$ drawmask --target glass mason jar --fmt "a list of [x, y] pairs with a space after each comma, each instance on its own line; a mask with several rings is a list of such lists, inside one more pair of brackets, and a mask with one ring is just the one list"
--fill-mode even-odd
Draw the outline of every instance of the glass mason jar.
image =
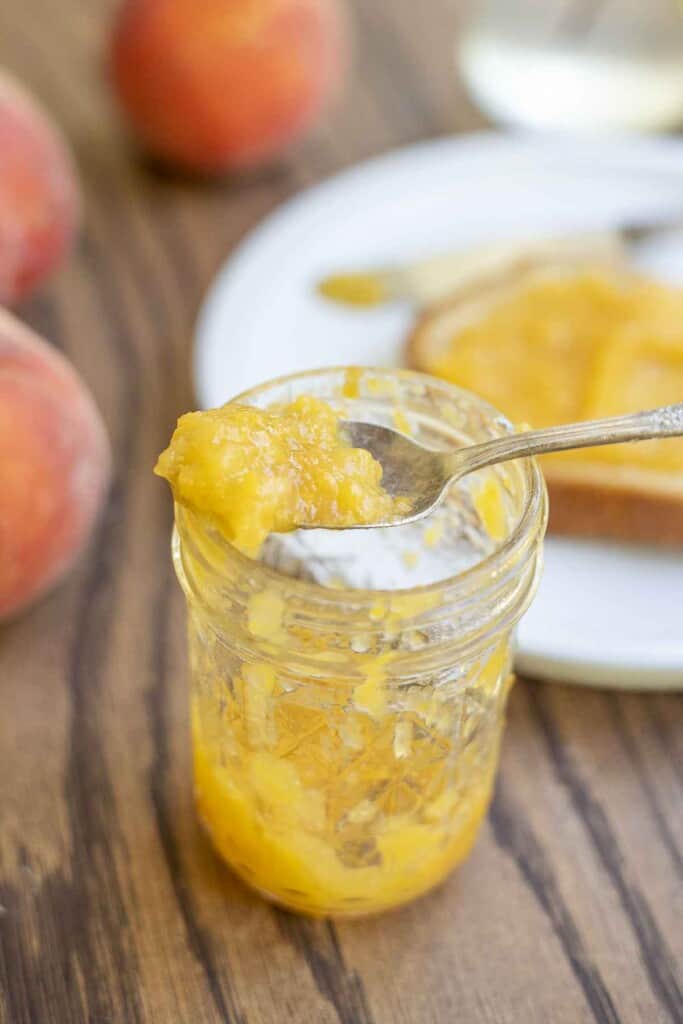
[[[243, 555], [196, 514], [177, 506], [173, 549], [175, 566], [188, 603], [195, 788], [198, 812], [218, 852], [246, 882], [280, 905], [312, 914], [356, 915], [396, 906], [435, 886], [468, 853], [490, 801], [510, 682], [513, 630], [536, 591], [547, 512], [545, 487], [536, 463], [525, 460], [476, 474], [461, 483], [434, 521], [412, 526], [412, 545], [417, 532], [444, 578], [394, 589], [359, 589], [348, 582], [359, 568], [382, 582], [383, 553], [407, 527], [335, 534], [348, 545], [343, 573], [321, 586], [300, 563], [297, 578]], [[403, 370], [337, 370], [305, 373], [264, 385], [235, 400], [264, 407], [312, 393], [343, 409], [348, 417], [398, 424], [426, 444], [445, 447], [499, 436], [512, 428], [496, 411], [473, 395], [426, 376]], [[330, 531], [304, 531], [309, 539]]]

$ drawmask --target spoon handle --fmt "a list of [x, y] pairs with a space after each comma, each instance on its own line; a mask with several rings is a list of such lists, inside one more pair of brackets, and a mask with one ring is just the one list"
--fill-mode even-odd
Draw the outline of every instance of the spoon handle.
[[563, 425], [510, 435], [465, 448], [447, 457], [447, 470], [454, 476], [460, 476], [480, 468], [516, 458], [573, 449], [657, 438], [683, 436], [683, 403], [629, 415]]

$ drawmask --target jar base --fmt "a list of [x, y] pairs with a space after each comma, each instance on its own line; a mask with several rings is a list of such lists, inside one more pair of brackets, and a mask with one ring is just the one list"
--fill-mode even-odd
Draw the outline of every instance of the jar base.
[[207, 837], [224, 870], [229, 872], [251, 891], [279, 910], [317, 920], [358, 920], [383, 916], [394, 911], [399, 911], [408, 905], [421, 899], [445, 885], [452, 877], [459, 867], [461, 862], [456, 863], [444, 876], [420, 890], [410, 894], [400, 901], [364, 908], [355, 908], [351, 906], [335, 906], [323, 910], [307, 903], [305, 898], [298, 898], [304, 894], [293, 894], [289, 898], [269, 891], [253, 883], [246, 873], [241, 872], [237, 867], [226, 862], [213, 842], [209, 830], [202, 824], [202, 830]]
[[378, 916], [404, 907], [444, 885], [461, 864], [467, 859], [476, 841], [481, 823], [486, 812], [487, 808], [468, 836], [468, 840], [460, 845], [458, 854], [447, 869], [437, 877], [407, 892], [405, 896], [391, 899], [385, 903], [371, 902], [365, 897], [351, 898], [323, 907], [312, 902], [305, 893], [293, 890], [286, 893], [272, 891], [256, 883], [247, 867], [226, 859], [217, 843], [210, 826], [199, 813], [198, 818], [202, 830], [223, 867], [254, 893], [281, 910], [316, 919], [358, 919]]

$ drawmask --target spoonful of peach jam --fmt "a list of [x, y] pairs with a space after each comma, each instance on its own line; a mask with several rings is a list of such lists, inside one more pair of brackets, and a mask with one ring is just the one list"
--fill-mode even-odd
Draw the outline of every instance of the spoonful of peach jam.
[[341, 529], [401, 525], [423, 518], [439, 505], [450, 485], [471, 472], [512, 459], [572, 449], [664, 437], [683, 436], [683, 403], [642, 413], [512, 434], [448, 452], [431, 450], [389, 427], [347, 420], [318, 397], [301, 396], [290, 404], [266, 410], [231, 402], [221, 408], [182, 416], [168, 448], [160, 455], [155, 472], [169, 481], [176, 501], [211, 519], [234, 545], [253, 558], [269, 534], [303, 528]]
[[382, 486], [382, 466], [366, 449], [353, 446], [340, 429], [341, 415], [325, 402], [312, 396], [301, 396], [289, 404], [265, 409], [234, 403], [203, 412], [191, 412], [181, 417], [168, 448], [160, 456], [154, 471], [169, 481], [176, 501], [212, 521], [235, 546], [251, 557], [256, 557], [268, 534], [308, 527], [343, 528], [392, 521], [410, 513], [410, 502], [398, 495], [389, 495]]

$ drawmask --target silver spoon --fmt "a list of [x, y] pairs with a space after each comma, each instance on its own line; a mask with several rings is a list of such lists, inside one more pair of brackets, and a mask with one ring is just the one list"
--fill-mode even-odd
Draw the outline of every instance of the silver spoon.
[[357, 421], [341, 421], [341, 432], [344, 439], [354, 447], [366, 448], [383, 467], [382, 485], [390, 496], [406, 496], [412, 504], [409, 514], [394, 519], [352, 526], [358, 528], [397, 526], [413, 522], [426, 516], [441, 503], [449, 486], [471, 472], [512, 459], [572, 449], [657, 438], [683, 436], [683, 403], [635, 414], [565, 425], [509, 435], [452, 451], [435, 451], [388, 427]]

